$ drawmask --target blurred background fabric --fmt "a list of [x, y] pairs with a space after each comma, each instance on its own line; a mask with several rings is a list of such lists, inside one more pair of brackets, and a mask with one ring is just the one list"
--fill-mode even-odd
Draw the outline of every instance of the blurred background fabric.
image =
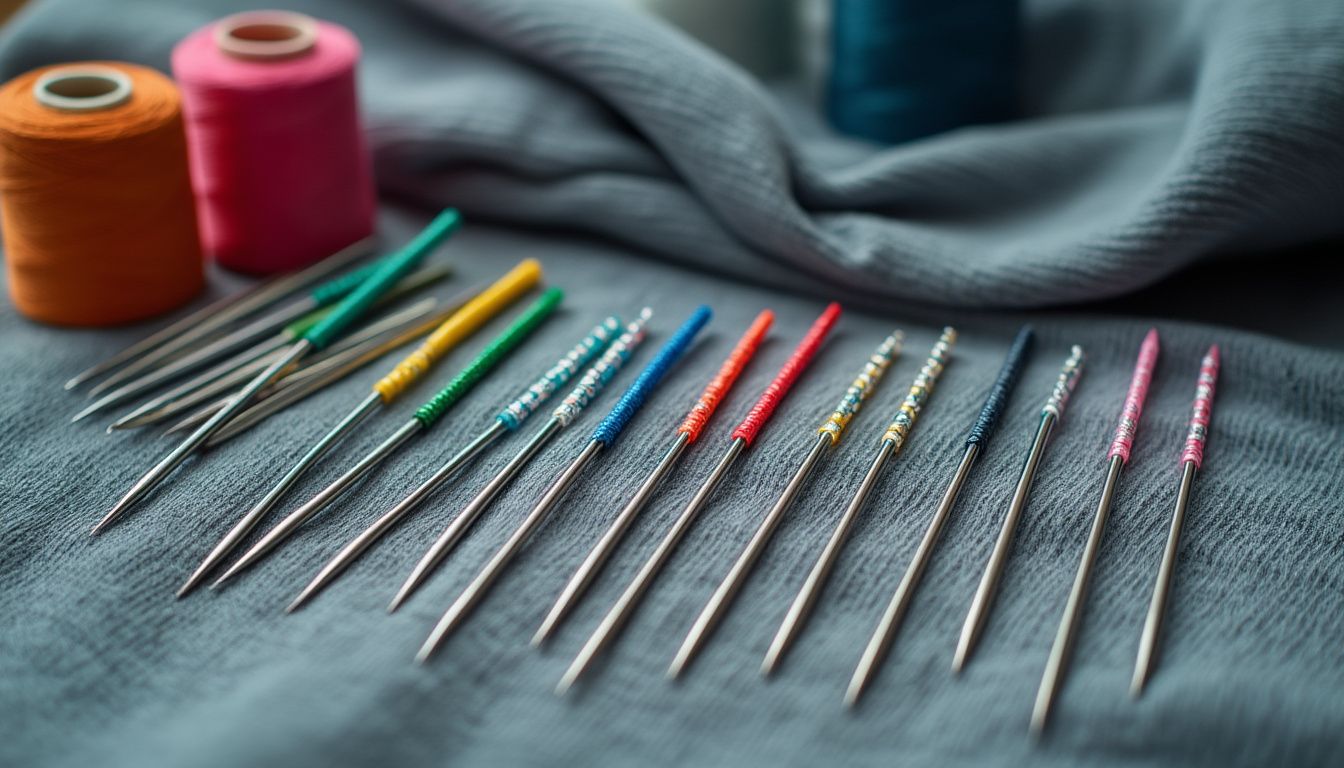
[[[7, 303], [0, 309], [0, 363], [13, 393], [0, 402], [0, 766], [634, 765], [1339, 765], [1344, 762], [1344, 614], [1339, 553], [1344, 546], [1344, 327], [1337, 248], [1344, 224], [1344, 5], [1334, 0], [1037, 0], [1026, 2], [1019, 118], [889, 147], [842, 137], [826, 126], [797, 74], [762, 81], [682, 31], [625, 3], [570, 0], [297, 0], [283, 5], [350, 26], [365, 46], [360, 83], [382, 191], [385, 243], [401, 243], [441, 204], [463, 208], [470, 223], [439, 257], [459, 269], [449, 291], [496, 276], [521, 257], [536, 256], [568, 295], [564, 310], [444, 423], [232, 588], [175, 602], [171, 593], [236, 516], [377, 379], [382, 363], [283, 413], [181, 473], [123, 525], [90, 542], [87, 527], [164, 446], [152, 433], [110, 438], [66, 421], [74, 403], [59, 381], [155, 327], [74, 332], [25, 323]], [[286, 618], [281, 608], [336, 548], [442, 463], [455, 438], [475, 429], [602, 315], [654, 306], [652, 348], [699, 302], [715, 306], [715, 321], [601, 464], [568, 497], [462, 632], [426, 667], [410, 660], [432, 624], [615, 399], [609, 393], [484, 516], [425, 592], [389, 618], [385, 602], [431, 538], [518, 445], [517, 438], [474, 466], [302, 612]], [[829, 297], [850, 310], [732, 481], [724, 485], [599, 671], [568, 701], [550, 691], [583, 640], [718, 457], [728, 433]], [[63, 60], [117, 58], [166, 68], [173, 42], [217, 16], [260, 4], [210, 0], [34, 0], [0, 31], [0, 76]], [[546, 654], [526, 645], [545, 610], [753, 315], [769, 305], [779, 324], [698, 446], [640, 519], [603, 577]], [[867, 353], [895, 325], [908, 331], [907, 349], [783, 524], [731, 613], [682, 685], [662, 679], [677, 644]], [[1003, 424], [953, 514], [891, 657], [857, 713], [841, 708], [842, 688], [916, 545], [1015, 330], [1032, 321], [1041, 337]], [[1076, 655], [1048, 739], [1033, 744], [1026, 719], [1104, 476], [1104, 457], [1141, 337], [1152, 324], [1162, 331], [1163, 356], [1100, 555]], [[759, 679], [760, 656], [943, 323], [963, 331], [957, 350], [905, 453], [880, 480], [815, 617], [776, 680]], [[952, 648], [1047, 391], [1071, 343], [1086, 346], [1089, 366], [1042, 466], [982, 648], [961, 679], [948, 674]], [[1126, 695], [1137, 640], [1171, 509], [1199, 356], [1214, 341], [1224, 350], [1207, 460], [1194, 492], [1158, 674], [1141, 702]], [[407, 416], [402, 409], [373, 421], [292, 493], [286, 510], [324, 485]], [[444, 363], [456, 370], [508, 322], [500, 316]], [[244, 283], [214, 269], [209, 300]]]
[[[1025, 9], [1021, 120], [963, 129], [888, 149], [808, 129], [801, 100], [775, 97], [746, 72], [672, 27], [625, 4], [592, 0], [446, 0], [375, 4], [328, 0], [289, 4], [355, 28], [366, 49], [362, 86], [382, 187], [389, 194], [430, 205], [455, 204], [473, 217], [597, 234], [667, 259], [790, 288], [824, 285], [873, 296], [948, 306], [1033, 307], [1114, 297], [1154, 283], [1193, 262], [1336, 239], [1344, 232], [1344, 6], [1334, 0], [1220, 0], [1105, 2], [1040, 0]], [[125, 58], [166, 67], [169, 49], [184, 33], [240, 5], [227, 1], [87, 3], [55, 0], [35, 5], [8, 26], [0, 51], [0, 74], [8, 77], [37, 65], [74, 58]]]

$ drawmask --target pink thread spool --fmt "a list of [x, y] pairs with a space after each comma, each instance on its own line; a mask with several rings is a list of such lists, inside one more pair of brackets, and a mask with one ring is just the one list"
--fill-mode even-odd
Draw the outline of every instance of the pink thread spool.
[[355, 75], [360, 49], [356, 38], [345, 28], [298, 14], [279, 11], [255, 11], [229, 16], [194, 32], [174, 47], [172, 70], [181, 87], [193, 180], [205, 250], [226, 268], [254, 274], [266, 274], [302, 268], [374, 232], [375, 205], [370, 158], [359, 120]]

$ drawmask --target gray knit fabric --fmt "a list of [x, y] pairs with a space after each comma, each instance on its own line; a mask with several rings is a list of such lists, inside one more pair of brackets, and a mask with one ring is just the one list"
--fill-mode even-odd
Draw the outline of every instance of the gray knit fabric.
[[[148, 433], [102, 436], [99, 424], [67, 423], [81, 398], [60, 392], [61, 380], [147, 332], [53, 330], [0, 310], [0, 366], [10, 378], [0, 410], [0, 765], [893, 765], [1337, 765], [1344, 760], [1341, 580], [1344, 408], [1338, 317], [1265, 279], [1260, 295], [1193, 297], [1180, 313], [1222, 317], [1217, 302], [1256, 299], [1246, 312], [1317, 312], [1337, 342], [1329, 349], [1201, 323], [1067, 311], [985, 314], [974, 305], [1056, 303], [1146, 284], [1199, 254], [1318, 237], [1340, 222], [1320, 214], [1339, 199], [1338, 77], [1337, 6], [1320, 3], [1132, 3], [1103, 12], [1073, 3], [1041, 4], [1031, 32], [1060, 42], [1087, 28], [1092, 43], [1062, 45], [1052, 93], [1032, 100], [1044, 117], [1010, 127], [973, 130], [882, 153], [836, 140], [787, 144], [764, 97], [726, 65], [639, 17], [578, 4], [486, 1], [415, 10], [323, 2], [317, 13], [350, 24], [366, 43], [365, 88], [387, 188], [515, 222], [576, 227], [659, 253], [662, 261], [568, 235], [468, 226], [440, 256], [461, 271], [440, 296], [536, 255], [567, 294], [565, 308], [430, 432], [232, 587], [175, 601], [171, 595], [228, 526], [327, 428], [360, 400], [390, 358], [186, 466], [120, 525], [91, 541], [86, 530], [169, 444]], [[477, 462], [307, 608], [288, 617], [281, 609], [344, 542], [423, 479], [602, 315], [654, 307], [651, 339], [588, 414], [559, 438], [477, 524], [425, 589], [390, 618], [384, 606], [433, 536], [525, 439], [516, 435]], [[550, 692], [576, 650], [727, 446], [727, 436], [824, 304], [823, 296], [856, 297], [831, 339], [694, 528], [611, 653], [570, 699]], [[700, 302], [715, 307], [715, 319], [610, 452], [601, 456], [459, 633], [424, 667], [411, 658], [443, 610], [500, 544], [656, 348]], [[1033, 322], [1041, 336], [1004, 420], [962, 495], [883, 673], [855, 713], [840, 706], [845, 682], [918, 541], [1017, 326]], [[906, 349], [789, 514], [724, 623], [682, 683], [663, 680], [674, 650], [867, 355], [894, 326], [907, 330]], [[1027, 716], [1102, 483], [1105, 453], [1142, 335], [1151, 324], [1162, 332], [1162, 358], [1104, 542], [1075, 659], [1049, 738], [1032, 743]], [[757, 311], [774, 308], [777, 328], [550, 649], [526, 645], [560, 587], [667, 445], [675, 425]], [[813, 619], [775, 681], [757, 673], [768, 642], [943, 324], [963, 334], [908, 447], [881, 479]], [[162, 63], [172, 39], [220, 10], [137, 1], [97, 7], [43, 2], [13, 26], [0, 53], [6, 74], [52, 59], [116, 57]], [[1205, 468], [1196, 481], [1157, 675], [1141, 701], [1126, 694], [1137, 641], [1174, 498], [1199, 357], [1213, 341], [1224, 351]], [[952, 647], [1057, 369], [1075, 342], [1088, 350], [1087, 369], [1044, 461], [981, 647], [960, 679], [949, 674]], [[437, 374], [339, 448], [282, 505], [287, 512], [381, 440], [510, 320], [501, 316], [450, 356]], [[388, 211], [387, 241], [404, 241], [427, 214]], [[1137, 49], [1118, 43], [1140, 15], [1156, 20]], [[502, 46], [495, 51], [451, 33], [449, 22]], [[1131, 51], [1132, 58], [1087, 64], [1096, 51]], [[934, 312], [900, 298], [966, 303]], [[239, 281], [215, 274], [217, 295]]]

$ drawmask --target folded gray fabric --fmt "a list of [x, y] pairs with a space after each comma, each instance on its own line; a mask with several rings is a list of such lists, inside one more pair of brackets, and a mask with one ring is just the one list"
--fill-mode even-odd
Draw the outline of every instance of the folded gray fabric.
[[[1270, 249], [1344, 233], [1339, 201], [1344, 198], [1344, 5], [1334, 0], [1200, 2], [1040, 0], [1026, 8], [1024, 119], [1009, 124], [971, 128], [889, 150], [805, 131], [752, 78], [675, 30], [618, 4], [584, 0], [421, 0], [413, 7], [348, 0], [305, 0], [287, 5], [351, 26], [366, 46], [362, 84], [383, 187], [405, 197], [510, 222], [593, 231], [673, 260], [780, 285], [841, 287], [875, 296], [966, 306], [1036, 306], [1116, 295], [1153, 282], [1203, 256]], [[37, 4], [9, 29], [0, 51], [0, 72], [7, 76], [41, 63], [103, 56], [166, 64], [169, 48], [184, 32], [236, 7], [225, 0], [177, 2], [51, 0]]]

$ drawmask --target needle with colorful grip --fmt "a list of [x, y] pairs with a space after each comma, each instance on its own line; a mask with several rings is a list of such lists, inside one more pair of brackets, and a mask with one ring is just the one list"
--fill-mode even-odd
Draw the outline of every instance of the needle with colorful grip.
[[[307, 521], [337, 500], [344, 493], [391, 457], [411, 438], [427, 433], [453, 405], [458, 402], [552, 315], [563, 299], [563, 290], [551, 287], [521, 313], [445, 386], [417, 410], [409, 420], [343, 474], [279, 522], [233, 564], [210, 587], [215, 588], [261, 560]], [[397, 390], [406, 387], [414, 371], [401, 368], [393, 377], [388, 389]], [[410, 362], [414, 366], [424, 366], [424, 360]], [[359, 416], [356, 409], [346, 420]]]
[[[279, 501], [290, 488], [361, 423], [374, 413], [393, 404], [411, 385], [429, 373], [438, 361], [492, 318], [501, 312], [539, 283], [543, 275], [539, 262], [529, 259], [523, 261], [444, 320], [416, 349], [373, 385], [372, 392], [310, 448], [252, 508], [234, 525], [208, 554], [176, 594], [181, 597], [199, 585], [241, 542]], [[560, 301], [559, 296], [543, 305], [547, 315]]]
[[616, 548], [636, 517], [652, 498], [662, 483], [673, 471], [684, 451], [697, 440], [719, 405], [757, 350], [773, 323], [774, 315], [770, 310], [762, 310], [742, 336], [678, 427], [672, 444], [654, 469], [638, 487], [634, 495], [616, 517], [566, 585], [531, 641], [534, 646], [540, 647], [563, 621], [577, 604]]
[[284, 275], [222, 298], [180, 319], [81, 372], [65, 382], [64, 389], [70, 390], [108, 371], [144, 361], [141, 370], [182, 350], [191, 344], [322, 279], [370, 252], [375, 244], [374, 238], [365, 238], [300, 271]]
[[1050, 394], [1041, 410], [1040, 419], [1032, 444], [990, 557], [976, 591], [957, 644], [952, 667], [955, 674], [964, 668], [984, 629], [1011, 549], [1016, 529], [1029, 498], [1032, 485], [1054, 427], [1063, 416], [1066, 407], [1082, 373], [1085, 357], [1082, 347], [1074, 345], [1069, 356], [1063, 364]]
[[900, 352], [904, 336], [898, 329], [885, 338], [871, 354], [835, 409], [818, 430], [815, 443], [746, 545], [695, 621], [675, 656], [667, 674], [671, 680], [679, 677], [699, 653], [735, 599], [786, 513], [798, 496], [823, 456], [828, 455], [839, 442], [846, 428], [879, 383], [892, 361]]
[[[309, 296], [184, 354], [104, 394], [104, 387], [114, 381], [109, 379], [91, 390], [90, 395], [103, 395], [73, 416], [71, 421], [76, 422], [103, 410], [159, 388], [209, 366], [226, 355], [236, 366], [290, 346], [336, 308], [332, 303], [352, 291], [378, 267], [376, 263], [317, 288]], [[400, 281], [373, 305], [379, 306], [399, 299], [448, 276], [452, 270], [445, 266], [423, 268]]]
[[1159, 338], [1156, 329], [1151, 329], [1142, 342], [1117, 427], [1108, 452], [1108, 468], [1097, 509], [1047, 662], [1034, 704], [1030, 725], [1032, 731], [1039, 734], [1046, 728], [1055, 699], [1061, 686], [1080, 622], [1090, 578], [1100, 546], [1122, 470], [1130, 458], [1132, 446], [1159, 353]]
[[850, 706], [854, 706], [873, 679], [900, 626], [945, 525], [978, 457], [985, 452], [1030, 351], [1035, 332], [1028, 326], [1024, 326], [1018, 332], [966, 440], [961, 460], [935, 511], [904, 575], [867, 645], [847, 688], [844, 701]]
[[585, 643], [557, 686], [557, 695], [566, 693], [614, 640], [637, 608], [641, 599], [742, 454], [752, 444], [803, 371], [808, 367], [816, 353], [840, 317], [842, 310], [839, 304], [831, 303], [815, 321], [744, 418], [732, 432], [728, 449], [657, 546]]
[[646, 307], [624, 330], [622, 334], [585, 373], [578, 383], [553, 412], [550, 418], [451, 521], [417, 563], [388, 606], [388, 612], [394, 612], [427, 580], [480, 516], [551, 440], [576, 420], [582, 412], [601, 392], [609, 381], [621, 370], [645, 339], [647, 323], [653, 312]]
[[585, 469], [597, 456], [612, 445], [711, 318], [713, 313], [707, 305], [699, 306], [649, 362], [594, 431], [588, 444], [571, 464], [558, 475], [520, 525], [440, 619], [417, 654], [417, 661], [425, 662], [482, 599], [554, 507], [558, 504]]
[[1194, 477], [1202, 464], [1210, 421], [1214, 394], [1220, 366], [1220, 354], [1218, 345], [1212, 345], [1201, 362], [1192, 413], [1184, 446], [1180, 458], [1182, 476], [1166, 542], [1160, 564], [1149, 609], [1143, 629], [1131, 685], [1131, 695], [1137, 697], [1141, 695], [1155, 667], [1159, 640], [1166, 606], [1172, 584], [1183, 524], [1188, 508]]
[[148, 494], [217, 430], [236, 415], [245, 409], [261, 390], [310, 353], [326, 347], [348, 327], [362, 316], [372, 304], [415, 268], [423, 259], [460, 226], [461, 217], [455, 209], [446, 209], [399, 252], [380, 261], [377, 270], [341, 300], [336, 309], [286, 349], [284, 354], [254, 378], [227, 406], [216, 413], [139, 479], [92, 529], [91, 534], [95, 536], [121, 517]]
[[912, 384], [897, 413], [882, 435], [877, 454], [822, 552], [791, 605], [768, 650], [761, 669], [763, 675], [769, 675], [775, 670], [805, 624], [838, 558], [849, 532], [872, 491], [880, 474], [886, 466], [902, 449], [949, 359], [957, 338], [956, 330], [948, 326], [942, 332]]
[[423, 483], [342, 548], [334, 558], [325, 565], [287, 608], [287, 613], [296, 610], [330, 584], [370, 547], [416, 509], [451, 477], [506, 434], [517, 431], [528, 417], [596, 357], [604, 352], [622, 329], [619, 317], [610, 316], [593, 328], [580, 342], [543, 374], [519, 397], [502, 409], [491, 422], [490, 426], [469, 442]]

